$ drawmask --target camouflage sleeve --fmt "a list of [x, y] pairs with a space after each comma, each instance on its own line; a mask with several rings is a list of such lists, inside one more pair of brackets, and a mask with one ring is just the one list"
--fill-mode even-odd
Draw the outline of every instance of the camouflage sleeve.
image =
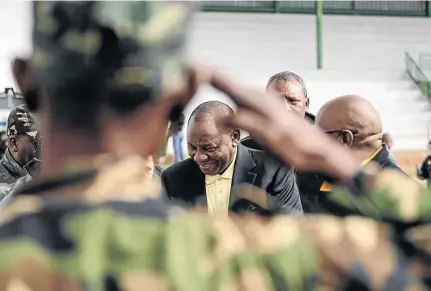
[[192, 214], [171, 221], [167, 230], [166, 251], [166, 265], [172, 283], [181, 290], [193, 289], [200, 290], [419, 290], [425, 290], [420, 282], [410, 275], [407, 264], [402, 254], [391, 241], [391, 231], [385, 226], [369, 219], [354, 217], [343, 219], [327, 216], [303, 217], [279, 217], [267, 219], [244, 215], [227, 218], [212, 219]]
[[371, 164], [366, 167], [346, 185], [340, 186], [335, 186], [332, 192], [328, 194], [328, 201], [336, 206], [358, 212], [363, 215], [381, 220], [394, 222], [411, 223], [421, 221], [428, 221], [431, 217], [431, 202], [430, 195], [425, 187], [424, 187], [416, 180], [397, 171], [389, 169], [382, 170], [376, 165]]
[[[391, 242], [390, 232], [385, 226], [363, 218], [342, 219], [324, 216], [308, 217], [293, 217], [287, 216], [265, 219], [249, 215], [214, 218], [198, 213], [179, 214], [168, 221], [161, 219], [155, 214], [156, 204], [148, 204], [142, 211], [142, 205], [119, 203], [117, 211], [107, 205], [88, 210], [83, 209], [55, 218], [57, 211], [36, 212], [41, 206], [39, 200], [31, 199], [18, 205], [16, 199], [1, 211], [0, 246], [0, 290], [42, 290], [46, 291], [73, 290], [175, 290], [183, 291], [198, 290], [266, 290], [270, 291], [281, 290], [357, 290], [356, 286], [364, 286], [366, 290], [423, 290], [419, 282], [412, 278], [406, 268], [405, 259]], [[127, 208], [129, 213], [123, 211]]]

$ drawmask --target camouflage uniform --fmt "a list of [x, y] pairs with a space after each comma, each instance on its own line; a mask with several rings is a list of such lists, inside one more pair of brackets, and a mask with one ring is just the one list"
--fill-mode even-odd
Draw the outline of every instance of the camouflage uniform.
[[[7, 137], [22, 134], [26, 134], [35, 139], [38, 132], [37, 125], [33, 115], [29, 111], [25, 105], [19, 105], [12, 110], [9, 114], [6, 127], [7, 127]], [[0, 200], [7, 195], [12, 188], [14, 183], [19, 179], [28, 175], [28, 170], [25, 166], [21, 166], [15, 161], [10, 152], [7, 148], [0, 162], [0, 181], [1, 185], [0, 190]]]
[[[278, 290], [374, 290], [426, 290], [420, 281], [410, 275], [404, 254], [397, 248], [391, 228], [366, 218], [354, 217], [343, 219], [324, 215], [300, 217], [285, 216], [268, 219], [245, 215], [213, 219], [202, 213], [176, 213], [176, 217], [167, 220], [177, 210], [167, 206], [156, 194], [159, 186], [154, 181], [135, 179], [142, 171], [139, 158], [126, 161], [106, 161], [102, 170], [71, 173], [67, 180], [74, 185], [72, 189], [58, 180], [33, 184], [28, 190], [2, 210], [0, 253], [2, 260], [0, 271], [0, 290], [14, 287], [26, 290]], [[44, 200], [39, 195], [37, 189], [43, 189]], [[122, 192], [121, 201], [117, 194]]]
[[[204, 213], [185, 213], [160, 199], [160, 184], [146, 177], [140, 157], [118, 160], [114, 157], [100, 155], [84, 161], [77, 157], [70, 161], [66, 170], [56, 178], [31, 181], [18, 196], [0, 211], [0, 290], [40, 290], [47, 291], [72, 290], [307, 290], [359, 290], [359, 286], [366, 290], [423, 290], [421, 283], [408, 273], [406, 259], [393, 242], [392, 231], [387, 227], [369, 219], [353, 217], [342, 219], [329, 216], [261, 218], [247, 215], [215, 218], [210, 218]], [[55, 79], [63, 74], [64, 80], [75, 77], [84, 66], [95, 62], [92, 53], [100, 48], [97, 37], [84, 29], [71, 31], [68, 37], [54, 44], [47, 35], [55, 28], [74, 21], [56, 23], [59, 17], [71, 14], [78, 23], [82, 12], [87, 23], [95, 18], [105, 20], [104, 25], [114, 22], [129, 37], [140, 36], [145, 48], [127, 61], [149, 61], [138, 64], [137, 75], [119, 74], [115, 84], [121, 86], [138, 78], [145, 69], [166, 60], [166, 56], [178, 57], [167, 49], [179, 44], [171, 38], [178, 35], [185, 16], [184, 3], [171, 4], [160, 2], [34, 2], [36, 51], [32, 63], [41, 78]], [[267, 206], [260, 193], [251, 192], [244, 196], [262, 209]], [[356, 181], [366, 184], [367, 178], [361, 174], [348, 185], [355, 191]], [[70, 50], [80, 53], [69, 60], [63, 52]], [[166, 48], [160, 44], [167, 32], [171, 32]], [[171, 61], [167, 73], [178, 71]], [[52, 17], [55, 8], [57, 18]], [[155, 86], [164, 92], [163, 86]], [[60, 69], [66, 65], [67, 72]], [[153, 16], [146, 20], [147, 13]]]

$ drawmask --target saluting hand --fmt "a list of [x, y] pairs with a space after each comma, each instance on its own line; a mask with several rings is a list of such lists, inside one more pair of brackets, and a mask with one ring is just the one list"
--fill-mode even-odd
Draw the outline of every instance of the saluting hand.
[[344, 147], [332, 140], [317, 128], [308, 126], [301, 117], [293, 112], [286, 111], [284, 104], [280, 98], [239, 84], [220, 73], [213, 71], [209, 82], [212, 86], [228, 95], [239, 106], [236, 114], [230, 122], [234, 125], [248, 131], [253, 139], [264, 145], [287, 163], [302, 171], [321, 171], [341, 180], [347, 180], [356, 174], [359, 167], [358, 163]]

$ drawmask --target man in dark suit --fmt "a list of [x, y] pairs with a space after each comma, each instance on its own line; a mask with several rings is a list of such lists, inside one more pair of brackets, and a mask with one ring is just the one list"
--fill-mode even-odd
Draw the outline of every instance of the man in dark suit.
[[[295, 112], [300, 116], [303, 116], [306, 123], [311, 126], [314, 126], [315, 117], [312, 113], [308, 112], [310, 101], [305, 83], [299, 75], [289, 71], [282, 71], [270, 77], [267, 83], [266, 92], [273, 95], [280, 96], [287, 110]], [[320, 174], [308, 172], [297, 171], [295, 172], [297, 186], [299, 190], [302, 204], [304, 212], [313, 212], [314, 202], [308, 193], [314, 193], [319, 190], [320, 186], [324, 181]], [[266, 150], [259, 144], [249, 136], [241, 140], [242, 145], [255, 150]]]
[[[226, 104], [216, 101], [210, 101], [199, 105], [192, 113], [188, 123], [187, 139], [188, 143], [188, 152], [191, 157], [168, 168], [162, 174], [162, 182], [170, 199], [183, 202], [190, 206], [207, 206], [210, 214], [223, 213], [239, 210], [237, 206], [239, 201], [231, 195], [231, 189], [242, 184], [250, 184], [263, 190], [268, 194], [266, 198], [273, 213], [302, 213], [302, 207], [294, 177], [293, 169], [286, 167], [281, 163], [264, 152], [248, 149], [239, 143], [240, 130], [219, 124], [218, 120], [234, 114], [233, 110]], [[243, 210], [257, 211], [253, 205], [239, 207]]]
[[[371, 162], [375, 163], [381, 168], [389, 168], [398, 171], [407, 175], [397, 164], [393, 159], [387, 147], [382, 141], [382, 122], [379, 113], [370, 102], [361, 96], [353, 95], [345, 95], [331, 100], [322, 106], [317, 115], [315, 124], [332, 138], [344, 145], [358, 161], [358, 165], [364, 166]], [[327, 193], [332, 191], [331, 183], [327, 180], [323, 180], [319, 190], [308, 194], [313, 197], [317, 207], [315, 212], [328, 212], [327, 197]], [[328, 211], [339, 215], [338, 210], [329, 209]]]

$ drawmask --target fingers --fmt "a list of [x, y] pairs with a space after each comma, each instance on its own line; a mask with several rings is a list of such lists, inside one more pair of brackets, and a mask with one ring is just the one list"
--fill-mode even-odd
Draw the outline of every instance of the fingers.
[[239, 108], [235, 114], [229, 122], [235, 127], [241, 128], [246, 131], [257, 141], [265, 142], [266, 144], [265, 133], [268, 129], [268, 121], [263, 117], [257, 113], [247, 109]]
[[259, 91], [248, 88], [233, 81], [228, 77], [218, 72], [214, 72], [210, 83], [213, 87], [229, 96], [239, 107], [252, 108], [254, 109], [259, 108], [259, 104], [262, 102], [263, 98], [258, 98], [266, 96]]
[[233, 81], [228, 77], [218, 72], [214, 71], [212, 76], [211, 83], [213, 87], [229, 96], [238, 106], [240, 108], [247, 108], [253, 111], [258, 112], [266, 116], [277, 114], [277, 112], [282, 113], [280, 110], [283, 110], [284, 106], [280, 98], [276, 96], [269, 95], [264, 92], [239, 84]]

